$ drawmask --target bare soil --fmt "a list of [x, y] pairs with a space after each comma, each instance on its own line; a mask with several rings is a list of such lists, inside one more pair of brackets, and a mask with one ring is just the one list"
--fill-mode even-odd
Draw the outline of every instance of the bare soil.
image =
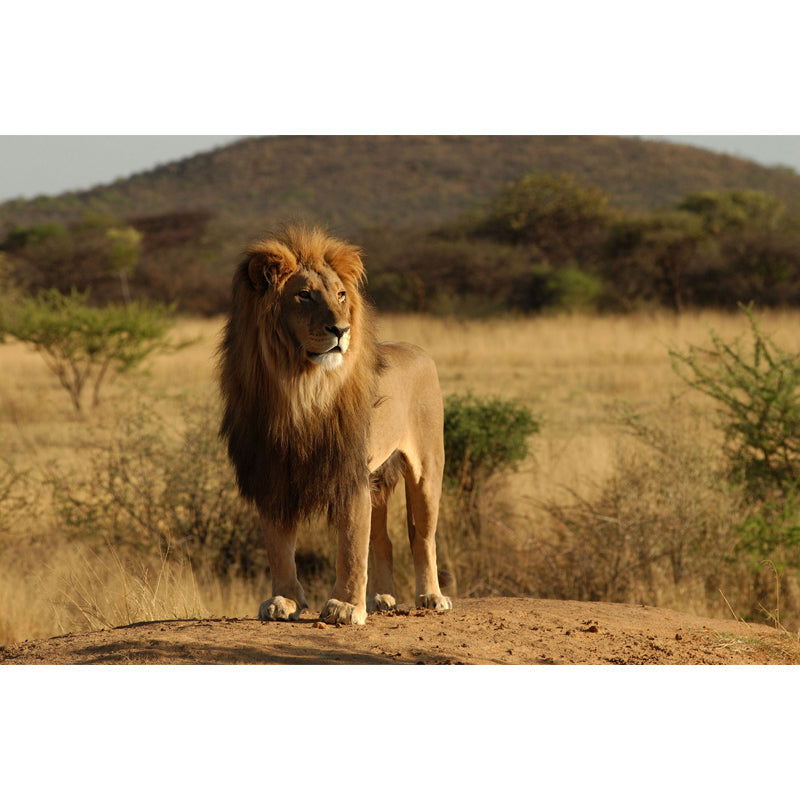
[[361, 664], [520, 664], [624, 664], [800, 664], [800, 647], [797, 637], [761, 624], [703, 618], [660, 608], [618, 604], [493, 597], [455, 600], [453, 611], [441, 614], [401, 606], [397, 612], [371, 615], [364, 627], [323, 625], [310, 611], [296, 623], [267, 623], [252, 619], [218, 619], [158, 621], [18, 643], [0, 649], [0, 664]]

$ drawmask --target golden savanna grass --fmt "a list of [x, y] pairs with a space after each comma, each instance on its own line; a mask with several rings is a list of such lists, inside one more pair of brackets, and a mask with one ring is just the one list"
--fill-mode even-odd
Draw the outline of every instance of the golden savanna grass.
[[[0, 346], [0, 457], [23, 476], [9, 491], [20, 503], [4, 502], [0, 529], [0, 643], [95, 627], [175, 616], [253, 616], [268, 587], [266, 579], [217, 578], [178, 560], [122, 556], [115, 547], [67, 538], [53, 509], [47, 476], [55, 470], [77, 475], [89, 473], [91, 456], [99, 444], [110, 441], [134, 408], [144, 405], [179, 430], [188, 405], [216, 404], [215, 355], [224, 320], [180, 319], [173, 333], [175, 340], [196, 340], [178, 353], [155, 357], [144, 371], [117, 377], [105, 388], [102, 405], [77, 419], [66, 396], [39, 356], [15, 341]], [[379, 316], [379, 338], [411, 341], [424, 347], [436, 360], [444, 394], [471, 392], [521, 400], [541, 419], [542, 429], [531, 441], [531, 457], [503, 488], [512, 535], [522, 542], [543, 534], [551, 522], [543, 507], [556, 498], [591, 497], [617, 464], [623, 436], [615, 408], [623, 402], [660, 425], [668, 413], [677, 421], [693, 419], [699, 448], [715, 446], [713, 405], [684, 385], [672, 370], [668, 349], [708, 344], [710, 328], [729, 341], [747, 331], [745, 315], [704, 312], [678, 315], [660, 313], [619, 316], [551, 316], [462, 321], [411, 316]], [[771, 312], [759, 316], [761, 327], [786, 349], [800, 350], [800, 312]], [[717, 608], [700, 596], [663, 598], [682, 609], [722, 615], [728, 613], [721, 596]], [[398, 554], [405, 550], [400, 493], [396, 493], [391, 521]], [[407, 576], [398, 575], [398, 594], [408, 587]], [[480, 593], [480, 585], [460, 586], [462, 592]], [[454, 547], [442, 530], [443, 550]], [[453, 510], [443, 509], [443, 527]]]

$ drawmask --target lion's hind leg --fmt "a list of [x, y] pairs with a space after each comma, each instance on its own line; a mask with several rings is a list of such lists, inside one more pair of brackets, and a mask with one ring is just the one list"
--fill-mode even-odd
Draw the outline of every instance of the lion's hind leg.
[[391, 611], [396, 608], [396, 599], [393, 575], [393, 558], [392, 545], [388, 535], [387, 526], [387, 507], [384, 501], [383, 505], [373, 506], [371, 521], [368, 583], [367, 598], [367, 607], [369, 612]]
[[406, 479], [407, 520], [409, 537], [415, 569], [417, 607], [430, 609], [440, 612], [452, 609], [452, 603], [449, 597], [442, 595], [440, 587], [437, 567], [435, 537], [440, 493], [440, 489], [428, 482], [421, 480], [414, 480], [410, 474]]
[[383, 464], [370, 476], [370, 488], [372, 511], [370, 533], [369, 566], [369, 578], [367, 596], [367, 606], [369, 611], [390, 611], [396, 609], [396, 598], [393, 574], [393, 556], [392, 545], [388, 535], [387, 518], [387, 506], [390, 495], [401, 478], [405, 475], [407, 463], [402, 453], [396, 449]]

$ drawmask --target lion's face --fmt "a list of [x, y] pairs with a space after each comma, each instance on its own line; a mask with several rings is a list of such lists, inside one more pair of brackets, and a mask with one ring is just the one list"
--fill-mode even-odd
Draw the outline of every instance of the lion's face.
[[[364, 357], [365, 306], [360, 290], [364, 269], [358, 248], [328, 236], [318, 229], [289, 228], [277, 235], [253, 243], [245, 253], [234, 283], [235, 302], [250, 310], [261, 341], [260, 350], [267, 370], [280, 386], [309, 392], [308, 400], [328, 402], [320, 393], [325, 383], [337, 391], [353, 377], [353, 371]], [[296, 416], [298, 403], [292, 403], [290, 413]], [[336, 380], [327, 380], [333, 376], [321, 374], [336, 371]], [[291, 382], [301, 377], [299, 384]]]
[[313, 269], [301, 269], [291, 275], [282, 287], [281, 302], [282, 317], [285, 325], [307, 362], [327, 370], [335, 369], [343, 364], [350, 344], [352, 307], [347, 289], [338, 274], [328, 266], [320, 266]]

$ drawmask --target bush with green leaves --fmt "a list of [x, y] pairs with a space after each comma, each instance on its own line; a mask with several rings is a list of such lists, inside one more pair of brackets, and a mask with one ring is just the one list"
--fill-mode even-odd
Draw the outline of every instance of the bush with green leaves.
[[464, 395], [450, 395], [445, 399], [444, 416], [444, 436], [446, 457], [445, 470], [445, 480], [451, 486], [456, 486], [469, 493], [491, 474], [500, 470], [513, 469], [528, 455], [528, 439], [539, 430], [539, 422], [522, 402], [494, 397], [482, 398], [469, 394]]
[[710, 348], [693, 347], [687, 352], [670, 351], [675, 369], [688, 385], [716, 400], [720, 406], [720, 425], [726, 436], [726, 446], [733, 473], [741, 478], [755, 496], [763, 496], [775, 488], [797, 485], [800, 480], [800, 354], [786, 352], [758, 327], [751, 307], [742, 307], [748, 321], [750, 344], [745, 346], [741, 336], [729, 344], [712, 330]]
[[717, 401], [720, 410], [719, 425], [724, 434], [730, 479], [743, 487], [752, 509], [741, 530], [740, 548], [758, 561], [768, 559], [800, 567], [800, 354], [786, 352], [758, 327], [751, 307], [742, 307], [748, 322], [749, 343], [745, 344], [740, 336], [730, 344], [711, 331], [711, 348], [691, 347], [688, 352], [671, 351], [674, 369], [688, 385]]
[[528, 299], [527, 306], [530, 310], [578, 313], [594, 312], [604, 289], [602, 279], [593, 273], [582, 270], [575, 266], [555, 268], [546, 263], [535, 267], [531, 271], [526, 289]]
[[40, 223], [29, 227], [17, 226], [11, 229], [2, 245], [3, 249], [14, 250], [19, 250], [26, 247], [33, 247], [49, 240], [65, 240], [68, 236], [68, 230], [60, 223]]
[[506, 400], [496, 397], [478, 397], [470, 394], [445, 397], [444, 432], [445, 458], [444, 484], [437, 541], [442, 566], [456, 576], [459, 593], [465, 596], [497, 592], [509, 594], [519, 593], [521, 583], [527, 581], [527, 569], [522, 568], [515, 549], [509, 546], [509, 536], [515, 511], [506, 500], [507, 476], [528, 456], [529, 438], [539, 430], [539, 423], [527, 406], [516, 400]]
[[30, 345], [41, 354], [46, 364], [69, 394], [76, 412], [82, 412], [84, 387], [93, 383], [93, 405], [98, 406], [100, 387], [110, 368], [123, 372], [133, 369], [156, 351], [170, 349], [164, 339], [172, 323], [173, 307], [158, 305], [132, 304], [126, 307], [116, 306], [94, 307], [88, 304], [88, 294], [73, 290], [68, 296], [50, 288], [40, 292], [34, 297], [25, 297], [0, 312], [0, 337], [6, 334]]

